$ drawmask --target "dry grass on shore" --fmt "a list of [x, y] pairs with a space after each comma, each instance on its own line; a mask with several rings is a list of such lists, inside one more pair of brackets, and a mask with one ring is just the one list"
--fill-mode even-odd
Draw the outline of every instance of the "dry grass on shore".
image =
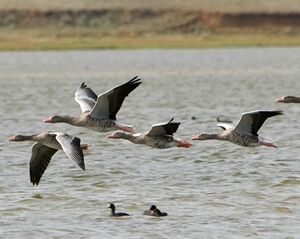
[[60, 50], [83, 49], [126, 49], [149, 48], [159, 48], [163, 49], [172, 48], [209, 48], [232, 47], [275, 46], [300, 46], [300, 37], [292, 35], [264, 34], [260, 33], [252, 34], [242, 34], [238, 33], [232, 34], [220, 34], [204, 35], [200, 36], [196, 35], [157, 35], [135, 36], [105, 36], [97, 35], [97, 33], [85, 35], [66, 33], [61, 35], [47, 30], [21, 30], [13, 32], [8, 31], [7, 34], [3, 34], [0, 39], [0, 50]]

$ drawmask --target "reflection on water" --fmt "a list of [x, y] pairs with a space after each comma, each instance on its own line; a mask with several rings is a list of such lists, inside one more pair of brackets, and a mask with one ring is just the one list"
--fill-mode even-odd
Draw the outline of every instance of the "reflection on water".
[[[278, 105], [274, 100], [281, 95], [299, 95], [300, 81], [300, 48], [252, 49], [120, 51], [34, 52], [0, 53], [0, 76], [1, 90], [0, 99], [2, 139], [0, 143], [1, 152], [0, 179], [0, 213], [1, 237], [6, 238], [57, 238], [74, 236], [78, 238], [176, 238], [243, 238], [247, 237], [272, 238], [299, 237], [300, 211], [299, 119], [300, 104]], [[244, 148], [225, 142], [210, 141], [194, 143], [191, 149], [174, 148], [166, 150], [158, 150], [120, 140], [109, 141], [103, 134], [63, 124], [46, 125], [41, 120], [53, 114], [78, 115], [80, 110], [74, 99], [74, 93], [83, 81], [98, 93], [102, 92], [130, 79], [138, 74], [144, 82], [125, 101], [118, 115], [119, 120], [134, 125], [138, 131], [147, 131], [153, 123], [168, 121], [172, 117], [182, 122], [177, 134], [179, 138], [188, 139], [195, 133], [219, 131], [216, 126], [218, 116], [236, 122], [242, 112], [260, 109], [282, 109], [286, 115], [269, 119], [259, 133], [278, 145], [278, 149], [262, 148]], [[83, 143], [92, 144], [91, 149], [85, 153], [86, 171], [82, 171], [60, 151], [53, 158], [38, 187], [30, 185], [28, 170], [31, 142], [10, 143], [5, 139], [15, 134], [30, 134], [44, 130], [58, 130], [79, 136]], [[165, 219], [154, 219], [141, 215], [152, 203], [170, 214]], [[112, 201], [117, 207], [133, 215], [125, 220], [110, 219], [107, 207]]]

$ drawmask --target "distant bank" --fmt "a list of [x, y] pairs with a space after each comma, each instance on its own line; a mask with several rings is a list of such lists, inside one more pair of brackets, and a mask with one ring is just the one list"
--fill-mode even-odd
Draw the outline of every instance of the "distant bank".
[[224, 13], [187, 10], [118, 9], [76, 10], [51, 10], [1, 9], [0, 14], [0, 50], [55, 49], [84, 49], [107, 48], [181, 48], [261, 46], [300, 46], [300, 13], [249, 13]]

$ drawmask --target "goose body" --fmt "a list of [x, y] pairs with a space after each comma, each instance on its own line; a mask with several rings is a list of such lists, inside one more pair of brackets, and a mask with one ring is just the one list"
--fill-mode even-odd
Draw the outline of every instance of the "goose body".
[[241, 146], [250, 147], [255, 147], [263, 145], [269, 147], [273, 147], [277, 148], [277, 146], [273, 144], [266, 141], [257, 134], [258, 131], [265, 121], [266, 119], [277, 115], [281, 115], [283, 111], [254, 111], [243, 113], [241, 118], [239, 122], [235, 127], [229, 124], [219, 124], [217, 125], [224, 129], [224, 131], [220, 133], [216, 134], [199, 134], [194, 136], [191, 140], [207, 140], [211, 139], [222, 140], [228, 141]]
[[99, 132], [106, 132], [116, 130], [122, 130], [126, 132], [132, 132], [135, 130], [132, 126], [120, 123], [116, 119], [116, 115], [122, 105], [124, 100], [130, 93], [132, 91], [141, 84], [140, 80], [137, 76], [132, 79], [124, 84], [120, 85], [98, 96], [88, 87], [83, 82], [80, 87], [75, 94], [75, 100], [79, 105], [82, 111], [81, 115], [77, 116], [60, 116], [56, 115], [48, 118], [43, 122], [47, 123], [67, 123], [74, 126], [83, 127]]
[[76, 137], [64, 133], [56, 132], [42, 132], [32, 135], [28, 136], [22, 135], [17, 135], [10, 138], [9, 137], [9, 141], [32, 141], [37, 142], [32, 145], [32, 154], [30, 160], [30, 180], [34, 185], [38, 185], [43, 174], [47, 168], [51, 160], [53, 155], [59, 150], [63, 150], [71, 160], [73, 160], [81, 169], [85, 170], [84, 159], [82, 148], [86, 148], [86, 145], [80, 145], [80, 139]]
[[173, 118], [169, 121], [170, 122], [153, 125], [150, 131], [145, 133], [137, 133], [133, 134], [119, 131], [113, 133], [107, 136], [108, 138], [117, 139], [121, 138], [132, 142], [136, 144], [143, 144], [155, 148], [161, 149], [165, 149], [173, 147], [183, 147], [187, 148], [193, 146], [188, 141], [177, 139], [172, 136], [177, 130], [180, 124], [180, 123], [176, 122], [172, 122]]

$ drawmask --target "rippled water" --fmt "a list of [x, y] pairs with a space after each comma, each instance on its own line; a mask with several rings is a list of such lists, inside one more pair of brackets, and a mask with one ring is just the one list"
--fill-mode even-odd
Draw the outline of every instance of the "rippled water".
[[[0, 171], [0, 238], [7, 238], [248, 238], [300, 238], [300, 158], [299, 125], [300, 104], [276, 104], [275, 99], [282, 95], [300, 95], [300, 48], [247, 49], [100, 51], [52, 52], [30, 52], [0, 53], [1, 112]], [[54, 114], [78, 115], [80, 111], [74, 99], [74, 93], [83, 80], [98, 93], [102, 92], [126, 81], [138, 74], [144, 82], [125, 101], [118, 115], [119, 120], [134, 125], [138, 131], [147, 131], [152, 124], [169, 120], [172, 116], [182, 123], [176, 135], [187, 140], [195, 133], [220, 131], [216, 126], [216, 117], [237, 121], [242, 112], [259, 109], [282, 109], [286, 115], [269, 119], [260, 131], [261, 135], [278, 145], [278, 149], [262, 147], [258, 148], [243, 148], [227, 142], [210, 141], [194, 142], [191, 149], [174, 148], [166, 150], [158, 150], [120, 140], [107, 140], [104, 134], [63, 124], [43, 124], [42, 119]], [[92, 144], [91, 149], [85, 153], [86, 171], [82, 171], [62, 152], [58, 152], [53, 158], [38, 187], [32, 186], [29, 180], [28, 167], [32, 142], [8, 142], [7, 138], [15, 134], [32, 134], [43, 130], [60, 130], [80, 137], [82, 142]], [[170, 214], [164, 218], [153, 218], [141, 215], [152, 203]], [[124, 211], [133, 215], [125, 219], [110, 218], [107, 206], [112, 202], [117, 205], [117, 211]]]

